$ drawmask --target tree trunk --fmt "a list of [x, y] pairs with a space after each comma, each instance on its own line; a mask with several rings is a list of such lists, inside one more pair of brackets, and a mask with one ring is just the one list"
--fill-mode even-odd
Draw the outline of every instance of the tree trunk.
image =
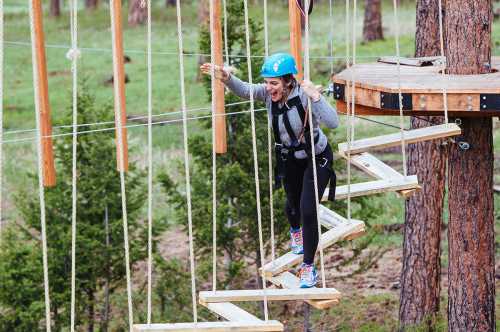
[[[493, 200], [493, 161], [492, 122], [491, 118], [464, 118], [462, 122], [462, 134], [460, 140], [469, 143], [470, 149], [464, 150], [455, 145], [450, 149], [449, 162], [449, 211], [450, 217], [448, 229], [449, 249], [448, 331], [495, 331], [494, 229]], [[444, 22], [447, 63], [447, 71], [451, 74], [480, 74], [489, 72], [491, 55], [491, 39], [492, 7], [491, 0], [468, 1], [464, 0], [447, 0]]]
[[94, 10], [98, 8], [98, 0], [85, 0], [85, 5], [86, 9], [89, 9]]
[[381, 0], [365, 0], [365, 8], [363, 28], [363, 40], [366, 42], [383, 39], [382, 21], [381, 10]]
[[142, 24], [146, 21], [147, 17], [147, 2], [142, 0], [130, 0], [129, 3], [129, 7], [128, 22], [129, 26], [136, 26]]
[[88, 321], [87, 332], [93, 332], [94, 330], [94, 319], [95, 314], [94, 309], [95, 301], [94, 294], [93, 290], [89, 290], [87, 291], [88, 303], [89, 303], [87, 308], [88, 312], [87, 311], [88, 317]]
[[54, 17], [59, 17], [61, 13], [60, 6], [60, 0], [50, 0], [50, 15]]
[[[427, 330], [432, 330], [435, 316], [439, 311], [440, 277], [441, 270], [440, 261], [440, 247], [442, 216], [446, 178], [446, 165], [447, 149], [443, 148], [440, 139], [408, 145], [408, 174], [417, 174], [422, 190], [414, 194], [406, 203], [403, 255], [403, 263], [401, 277], [399, 319], [400, 329], [404, 330], [406, 326], [424, 324]], [[440, 55], [440, 48], [438, 0], [419, 0], [417, 4], [416, 50], [416, 57]], [[422, 119], [412, 118], [411, 123], [412, 128], [419, 128], [442, 123], [444, 117], [422, 117]]]

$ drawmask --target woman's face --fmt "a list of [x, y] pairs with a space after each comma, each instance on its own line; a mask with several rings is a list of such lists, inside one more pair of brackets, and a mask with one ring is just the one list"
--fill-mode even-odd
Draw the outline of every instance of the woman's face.
[[277, 102], [281, 100], [282, 100], [284, 93], [284, 87], [283, 82], [281, 78], [266, 78], [264, 79], [266, 86], [266, 90], [270, 95], [273, 102]]

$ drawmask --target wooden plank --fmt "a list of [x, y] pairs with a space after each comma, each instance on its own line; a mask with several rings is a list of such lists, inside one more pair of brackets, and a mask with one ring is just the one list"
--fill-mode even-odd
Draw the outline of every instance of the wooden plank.
[[267, 300], [272, 301], [304, 300], [309, 299], [317, 299], [328, 300], [340, 298], [340, 292], [333, 288], [299, 288], [297, 289], [266, 289], [265, 291], [261, 289], [249, 290], [231, 290], [209, 291], [201, 291], [199, 294], [199, 300], [206, 303], [211, 302], [228, 302], [251, 301], [260, 301], [264, 300], [264, 293], [267, 297]]
[[[344, 84], [350, 80], [355, 79], [357, 87], [394, 93], [399, 92], [399, 81], [402, 93], [442, 93], [443, 87], [446, 87], [448, 93], [466, 94], [473, 93], [500, 93], [500, 86], [498, 83], [500, 79], [500, 71], [487, 74], [475, 75], [448, 75], [444, 78], [440, 72], [440, 66], [429, 66], [423, 67], [405, 66], [401, 66], [399, 74], [397, 67], [392, 64], [379, 63], [367, 63], [357, 64], [349, 68], [334, 76], [334, 82]], [[500, 57], [492, 57], [492, 68], [496, 69], [500, 69]]]
[[[377, 108], [381, 108], [380, 103], [381, 98], [380, 97], [380, 91], [356, 87], [355, 92], [354, 98], [356, 104], [362, 104], [368, 106]], [[346, 84], [345, 91], [345, 102], [349, 102], [352, 104], [351, 88], [347, 88]], [[356, 114], [356, 109], [355, 112]]]
[[290, 42], [290, 53], [292, 54], [296, 61], [298, 72], [295, 76], [299, 82], [303, 79], [302, 56], [302, 37], [301, 18], [301, 14], [300, 9], [296, 0], [289, 0], [289, 20]]
[[253, 322], [209, 322], [187, 323], [157, 324], [136, 324], [132, 327], [134, 332], [178, 332], [241, 332], [255, 332], [278, 331], [284, 331], [283, 323], [273, 320], [266, 321], [268, 322], [262, 321], [261, 323]]
[[[416, 174], [405, 178], [399, 179], [378, 180], [352, 184], [350, 190], [351, 197], [356, 197], [377, 194], [385, 192], [398, 191], [419, 188], [418, 180]], [[335, 199], [347, 199], [348, 186], [346, 185], [336, 187], [336, 192]], [[329, 188], [327, 188], [321, 200], [326, 201], [328, 197]]]
[[387, 179], [400, 178], [404, 176], [398, 172], [394, 169], [383, 162], [371, 154], [365, 152], [357, 155], [352, 155], [350, 160], [351, 164], [355, 166], [366, 173], [376, 178], [381, 179]]
[[[295, 289], [300, 288], [300, 279], [291, 273], [289, 272], [284, 272], [280, 274], [272, 277], [268, 280], [277, 286], [284, 288], [291, 289]], [[323, 310], [330, 308], [330, 307], [339, 303], [339, 299], [332, 300], [306, 300], [305, 302], [314, 307], [318, 309]]]
[[500, 192], [500, 185], [494, 185], [493, 188], [494, 191]]
[[[459, 135], [461, 131], [460, 127], [453, 123], [438, 125], [405, 131], [404, 136], [405, 142], [409, 144], [417, 142]], [[350, 150], [351, 154], [356, 154], [369, 151], [369, 150], [377, 148], [385, 148], [400, 145], [401, 143], [401, 133], [394, 133], [392, 134], [367, 138], [354, 141], [351, 145]], [[339, 144], [339, 153], [343, 154], [347, 154], [347, 143], [345, 142]]]
[[[343, 240], [351, 234], [356, 233], [365, 228], [364, 222], [356, 220], [351, 220], [351, 223], [346, 223], [337, 227], [335, 227], [322, 234], [321, 239], [321, 244], [324, 250], [325, 249], [337, 242]], [[275, 275], [279, 274], [292, 268], [296, 265], [303, 261], [303, 255], [296, 255], [290, 251], [271, 262], [267, 263], [262, 269], [262, 273], [267, 277], [271, 277]]]
[[[434, 56], [432, 57], [421, 57], [413, 58], [399, 57], [399, 63], [402, 65], [414, 66], [418, 67], [427, 66], [431, 66], [437, 64], [441, 58], [440, 56]], [[378, 59], [378, 62], [393, 64], [397, 64], [398, 62], [398, 57], [394, 56], [385, 56]]]
[[[123, 161], [124, 171], [128, 171], [128, 150], [126, 120], [127, 119], [126, 112], [125, 85], [124, 53], [123, 46], [123, 40], [122, 17], [121, 13], [122, 7], [121, 0], [113, 0], [112, 4], [115, 16], [114, 21], [114, 26], [111, 27], [114, 35], [113, 56], [117, 62], [113, 69], [113, 84], [118, 86], [113, 92], [117, 91], [118, 96], [114, 92], [114, 107], [119, 110], [119, 116], [117, 117], [115, 112], [116, 139], [118, 143], [118, 125], [120, 122], [122, 127], [121, 134], [123, 151]], [[119, 147], [116, 143], [117, 157], [117, 169], [121, 170]]]
[[[463, 112], [476, 111], [480, 111], [480, 93], [470, 94], [447, 93], [446, 97], [447, 99], [447, 105], [448, 111], [459, 111]], [[427, 111], [444, 111], [443, 95], [441, 91], [440, 93], [416, 93], [412, 94], [412, 104], [414, 110]], [[371, 107], [367, 103], [364, 104]]]
[[[213, 89], [212, 98], [214, 98], [214, 110], [216, 115], [215, 120], [215, 128], [216, 132], [215, 149], [217, 154], [223, 154], [227, 152], [227, 145], [226, 122], [225, 111], [224, 107], [225, 103], [224, 99], [225, 87], [221, 80], [213, 80]], [[214, 41], [213, 45], [214, 61], [216, 65], [224, 66], [223, 59], [222, 33], [221, 18], [221, 0], [215, 0], [213, 4], [214, 17], [211, 21], [213, 32]]]
[[36, 63], [32, 64], [35, 66], [38, 84], [38, 93], [34, 97], [38, 99], [39, 109], [40, 129], [40, 134], [42, 137], [42, 149], [41, 154], [43, 166], [43, 182], [45, 187], [52, 187], [56, 185], [56, 179], [52, 136], [51, 113], [48, 89], [47, 66], [45, 50], [43, 23], [42, 5], [41, 0], [32, 0], [33, 14], [33, 20], [34, 38], [33, 42], [35, 46], [35, 53]]
[[263, 322], [262, 320], [248, 312], [233, 304], [228, 302], [214, 303], [209, 303], [199, 302], [204, 306], [211, 311], [221, 317], [229, 321], [236, 322]]

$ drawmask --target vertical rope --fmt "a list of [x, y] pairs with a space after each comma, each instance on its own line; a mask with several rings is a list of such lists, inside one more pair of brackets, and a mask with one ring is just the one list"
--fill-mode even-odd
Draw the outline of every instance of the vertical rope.
[[4, 21], [3, 0], [0, 0], [0, 245], [2, 241], [2, 229], [3, 219], [2, 221], [3, 213], [2, 205], [3, 173], [3, 118], [3, 71], [4, 65], [3, 61], [4, 43], [4, 35], [3, 31], [4, 27]]
[[[274, 215], [273, 192], [273, 176], [272, 153], [272, 147], [271, 124], [271, 120], [269, 114], [267, 117], [267, 130], [268, 152], [268, 167], [269, 195], [270, 217], [271, 257], [273, 263], [276, 258], [275, 246], [274, 223]], [[268, 29], [267, 0], [264, 0], [264, 37], [265, 53], [265, 57], [269, 57], [269, 44]]]
[[210, 12], [210, 30], [211, 52], [211, 88], [212, 94], [211, 98], [212, 120], [212, 195], [212, 243], [213, 249], [212, 255], [213, 259], [212, 264], [213, 267], [212, 272], [212, 290], [216, 292], [217, 280], [217, 208], [216, 193], [217, 195], [216, 187], [217, 183], [216, 164], [216, 118], [215, 114], [216, 110], [216, 96], [215, 89], [216, 91], [215, 70], [215, 30], [214, 32], [215, 18], [214, 5], [213, 1], [219, 1], [217, 0], [210, 0], [209, 6]]
[[401, 88], [400, 57], [399, 34], [399, 26], [398, 15], [397, 0], [393, 0], [395, 31], [396, 37], [395, 35], [396, 53], [397, 60], [398, 86], [398, 93], [399, 109], [400, 113], [399, 117], [400, 121], [401, 143], [402, 156], [403, 160], [403, 174], [405, 178], [407, 175], [406, 153], [405, 148], [406, 146], [404, 129], [403, 106], [403, 100]]
[[73, 123], [72, 134], [72, 215], [71, 238], [71, 309], [70, 318], [71, 332], [75, 332], [75, 317], [76, 295], [76, 227], [77, 205], [77, 134], [78, 130], [77, 105], [77, 86], [78, 82], [77, 73], [78, 75], [77, 66], [78, 55], [77, 44], [78, 41], [77, 36], [78, 29], [77, 18], [78, 5], [77, 0], [72, 0], [70, 3], [71, 49], [69, 54], [72, 62], [71, 66], [72, 76], [72, 119]]
[[[316, 159], [316, 154], [314, 140], [314, 136], [311, 99], [308, 96], [308, 117], [310, 132], [311, 149], [312, 153], [313, 176], [315, 196], [315, 207], [317, 212], [319, 211], [319, 198], [317, 178]], [[309, 47], [309, 15], [308, 10], [305, 10], [305, 20], [304, 65], [304, 80], [310, 80], [310, 70]], [[319, 243], [318, 243], [320, 254], [320, 260], [322, 283], [322, 287], [326, 289], [326, 282], [324, 264], [324, 253], [323, 249], [320, 218], [318, 213], [316, 213]], [[305, 0], [305, 8], [309, 8], [309, 0]]]
[[45, 201], [45, 197], [43, 181], [43, 165], [42, 142], [42, 138], [40, 130], [41, 124], [40, 104], [39, 95], [40, 95], [39, 88], [38, 63], [36, 55], [36, 38], [34, 28], [34, 17], [33, 0], [29, 0], [30, 29], [31, 35], [32, 57], [33, 80], [34, 86], [35, 112], [36, 126], [37, 148], [38, 176], [40, 210], [42, 250], [42, 258], [44, 282], [45, 317], [46, 329], [47, 332], [51, 332], [51, 316], [50, 307], [49, 284], [47, 253], [46, 224]]
[[[252, 143], [253, 153], [254, 171], [256, 195], [257, 213], [259, 236], [259, 245], [261, 262], [261, 266], [265, 266], [265, 258], [263, 244], [262, 224], [261, 207], [260, 195], [259, 176], [257, 153], [256, 131], [255, 120], [254, 93], [251, 58], [250, 37], [248, 11], [248, 1], [244, 0], [245, 33], [246, 41], [246, 56], [247, 62], [248, 78], [250, 89], [250, 110], [252, 134]], [[268, 303], [266, 289], [266, 278], [263, 272], [262, 274], [264, 301], [264, 308], [265, 320], [268, 321]]]
[[147, 73], [148, 95], [148, 256], [147, 279], [147, 324], [151, 324], [152, 308], [152, 236], [153, 220], [152, 216], [153, 200], [153, 183], [153, 164], [152, 157], [153, 153], [152, 148], [152, 82], [152, 28], [151, 9], [152, 1], [148, 0], [147, 5]]
[[[123, 126], [120, 111], [121, 111], [119, 102], [115, 102], [114, 111], [115, 109], [115, 123], [117, 134], [118, 151], [120, 183], [121, 191], [122, 211], [125, 257], [126, 273], [127, 291], [129, 330], [132, 332], [133, 324], [132, 288], [131, 285], [130, 259], [129, 250], [128, 223], [127, 216], [126, 195], [125, 186], [124, 163], [124, 151], [122, 134]], [[116, 54], [116, 47], [113, 47], [113, 74], [115, 78], [114, 83], [114, 90], [115, 98], [119, 98], [118, 71], [118, 54]], [[110, 9], [112, 40], [114, 46], [116, 42], [115, 29], [114, 30], [115, 22], [115, 15], [113, 2], [118, 0], [110, 0]]]
[[[226, 0], [222, 0], [223, 8], [223, 16], [224, 23], [223, 21], [224, 27], [224, 40], [225, 58], [226, 58], [225, 62], [229, 67], [230, 63], [229, 53], [228, 40], [228, 34], [227, 15], [227, 11]], [[267, 0], [263, 0], [265, 1]]]
[[[351, 222], [351, 148], [353, 139], [352, 134], [354, 130], [354, 115], [353, 111], [355, 107], [354, 100], [354, 93], [355, 85], [354, 70], [350, 70], [351, 82], [346, 81], [346, 101], [347, 113], [346, 117], [347, 123], [346, 129], [347, 143], [347, 156], [346, 154], [347, 162], [347, 219]], [[351, 68], [350, 63], [349, 24], [350, 24], [350, 1], [346, 0], [346, 66], [348, 70]], [[355, 18], [353, 14], [352, 35], [353, 33], [353, 65], [355, 64]], [[351, 101], [347, 99], [351, 96]]]
[[329, 10], [330, 30], [330, 74], [333, 74], [334, 68], [334, 57], [333, 59], [334, 42], [333, 37], [334, 39], [334, 31], [333, 12], [333, 0], [329, 0]]
[[[438, 0], [439, 16], [439, 21], [440, 41], [440, 45], [441, 63], [442, 67], [441, 72], [443, 81], [445, 81], [447, 77], [445, 73], [446, 69], [446, 59], [444, 51], [444, 36], [443, 27], [442, 4], [442, 0]], [[448, 118], [448, 114], [447, 91], [447, 85], [445, 82], [443, 85], [443, 103], [445, 114], [444, 113], [445, 119], [445, 123], [448, 123], [449, 119]]]
[[176, 0], [177, 19], [177, 23], [179, 66], [181, 97], [181, 106], [183, 114], [183, 134], [184, 156], [184, 160], [186, 179], [186, 194], [188, 214], [189, 251], [190, 255], [191, 290], [192, 294], [193, 320], [196, 324], [198, 322], [196, 294], [196, 282], [195, 278], [196, 274], [195, 270], [193, 238], [192, 215], [191, 192], [189, 161], [187, 122], [187, 114], [185, 90], [184, 68], [183, 53], [183, 45], [182, 30], [181, 15], [180, 0]]

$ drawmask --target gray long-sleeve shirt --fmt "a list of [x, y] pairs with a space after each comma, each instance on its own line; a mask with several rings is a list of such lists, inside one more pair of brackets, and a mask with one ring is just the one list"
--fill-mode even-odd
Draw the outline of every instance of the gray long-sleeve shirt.
[[[314, 137], [319, 136], [318, 141], [315, 145], [315, 150], [316, 154], [322, 153], [326, 147], [327, 143], [327, 138], [318, 125], [321, 123], [325, 124], [328, 128], [336, 128], [339, 122], [336, 110], [329, 104], [322, 95], [319, 100], [311, 103], [313, 122], [313, 129]], [[231, 91], [240, 97], [246, 99], [250, 99], [251, 84], [242, 81], [233, 75], [231, 75], [229, 80], [225, 84]], [[269, 117], [272, 117], [272, 102], [270, 94], [266, 90], [265, 84], [253, 84], [253, 91], [254, 99], [265, 102]], [[297, 109], [294, 105], [288, 112], [289, 121], [295, 136], [298, 137], [302, 131], [303, 125]], [[286, 146], [291, 146], [291, 139], [287, 132], [283, 122], [283, 115], [279, 115], [278, 122], [280, 136], [282, 143]], [[307, 110], [308, 98], [304, 90], [297, 86], [293, 89], [288, 97], [288, 101], [298, 95], [305, 110]], [[307, 156], [304, 150], [295, 152], [296, 159], [305, 159]]]

